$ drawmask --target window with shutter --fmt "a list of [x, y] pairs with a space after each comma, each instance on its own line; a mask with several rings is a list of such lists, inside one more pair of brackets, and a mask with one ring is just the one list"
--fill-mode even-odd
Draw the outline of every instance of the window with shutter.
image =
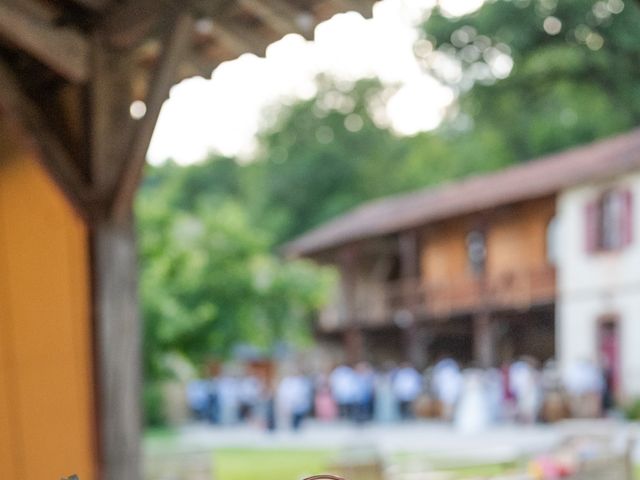
[[589, 253], [595, 253], [598, 249], [599, 244], [598, 223], [599, 225], [598, 216], [598, 202], [591, 202], [586, 205], [585, 212], [585, 239], [586, 251]]
[[616, 250], [623, 246], [624, 206], [624, 199], [623, 192], [615, 191], [609, 191], [602, 195], [600, 202], [600, 223], [599, 227], [600, 231], [600, 249], [606, 251]]
[[628, 190], [613, 190], [603, 193], [597, 201], [591, 202], [586, 206], [585, 220], [586, 232], [585, 232], [587, 252], [592, 253], [600, 251], [614, 251], [623, 248], [632, 242], [633, 230], [633, 205], [632, 192]]
[[633, 241], [633, 233], [634, 228], [633, 221], [633, 196], [632, 191], [628, 189], [622, 192], [623, 198], [622, 232], [622, 242], [624, 246], [630, 245]]

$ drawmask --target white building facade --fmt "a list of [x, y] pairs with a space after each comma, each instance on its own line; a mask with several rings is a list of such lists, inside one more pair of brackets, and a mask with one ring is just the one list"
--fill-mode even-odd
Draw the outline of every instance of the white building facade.
[[556, 249], [558, 288], [556, 310], [557, 352], [561, 367], [566, 372], [574, 363], [588, 361], [605, 366], [616, 395], [623, 400], [640, 396], [640, 204], [640, 170], [565, 189], [557, 196], [557, 238]]

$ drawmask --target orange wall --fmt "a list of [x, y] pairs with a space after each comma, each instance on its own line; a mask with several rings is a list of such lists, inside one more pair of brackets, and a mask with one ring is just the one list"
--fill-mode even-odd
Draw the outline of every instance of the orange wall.
[[448, 220], [429, 227], [425, 232], [421, 256], [421, 273], [426, 282], [430, 284], [445, 284], [473, 278], [467, 264], [466, 236], [476, 225], [483, 225], [486, 233], [487, 258], [486, 269], [487, 276], [498, 276], [506, 272], [541, 269], [546, 266], [546, 232], [548, 223], [554, 214], [555, 202], [553, 198], [536, 200], [506, 207], [483, 215], [482, 219], [472, 216]]
[[31, 480], [57, 479], [76, 472], [82, 480], [91, 480], [95, 477], [90, 318], [87, 229], [34, 159], [34, 154], [16, 143], [16, 132], [9, 132], [0, 117], [0, 479]]
[[469, 276], [467, 264], [467, 257], [465, 239], [469, 229], [466, 222], [462, 220], [453, 220], [434, 225], [426, 234], [421, 256], [421, 270], [423, 278], [430, 284], [446, 284]]
[[555, 203], [553, 199], [541, 199], [509, 207], [498, 213], [491, 223], [487, 231], [487, 275], [492, 276], [498, 276], [507, 272], [543, 269], [547, 264], [546, 242], [547, 226], [555, 211]]

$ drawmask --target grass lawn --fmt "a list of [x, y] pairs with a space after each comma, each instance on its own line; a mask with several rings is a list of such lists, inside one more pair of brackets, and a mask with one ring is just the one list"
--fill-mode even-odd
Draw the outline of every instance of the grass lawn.
[[303, 477], [326, 472], [335, 456], [335, 452], [329, 451], [306, 450], [254, 449], [218, 449], [213, 454], [213, 462], [216, 480], [297, 480]]
[[[347, 452], [334, 450], [263, 449], [249, 448], [220, 448], [211, 453], [215, 480], [298, 480], [305, 476], [330, 472], [332, 464]], [[405, 465], [417, 462], [431, 467], [436, 470], [455, 472], [457, 478], [462, 479], [477, 476], [489, 476], [506, 472], [513, 469], [514, 464], [498, 464], [476, 465], [462, 462], [457, 465], [445, 459], [419, 454], [395, 453], [386, 461], [398, 465]], [[177, 454], [176, 433], [169, 429], [157, 429], [145, 432], [145, 450], [161, 456], [166, 453]], [[635, 479], [640, 480], [640, 464], [635, 467]]]
[[170, 451], [174, 450], [177, 437], [176, 431], [170, 428], [161, 427], [163, 428], [150, 428], [145, 431], [143, 437], [143, 444], [146, 451]]
[[[330, 473], [330, 467], [339, 455], [336, 451], [308, 450], [252, 449], [219, 449], [213, 453], [214, 477], [217, 480], [297, 480], [303, 477], [323, 473]], [[508, 466], [504, 465], [494, 465], [462, 466], [455, 468], [448, 467], [442, 470], [449, 470], [456, 473], [456, 477], [463, 478], [480, 475], [487, 476], [504, 473]]]

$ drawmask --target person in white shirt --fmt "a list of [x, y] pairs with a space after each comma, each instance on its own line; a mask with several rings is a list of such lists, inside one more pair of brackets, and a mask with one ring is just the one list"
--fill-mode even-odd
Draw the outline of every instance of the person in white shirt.
[[357, 378], [354, 370], [349, 365], [340, 365], [332, 371], [329, 377], [329, 382], [332, 394], [337, 405], [338, 405], [340, 417], [344, 419], [352, 419], [354, 412], [354, 406], [357, 400], [358, 391], [357, 390]]
[[571, 364], [565, 373], [564, 380], [566, 389], [569, 396], [569, 403], [572, 416], [579, 418], [586, 418], [597, 417], [602, 414], [602, 397], [605, 387], [605, 383], [603, 373], [594, 362], [586, 358]]
[[276, 407], [280, 414], [280, 424], [283, 426], [288, 426], [297, 431], [300, 427], [302, 422], [310, 411], [312, 404], [312, 386], [311, 381], [301, 373], [297, 372], [283, 377], [276, 392]]
[[422, 392], [422, 376], [409, 363], [405, 363], [398, 369], [393, 378], [392, 383], [392, 390], [400, 408], [401, 418], [406, 419], [413, 417], [412, 407], [414, 402]]
[[542, 404], [542, 392], [540, 374], [534, 366], [532, 360], [527, 358], [523, 358], [511, 364], [509, 375], [510, 388], [515, 398], [516, 404], [517, 418], [524, 423], [532, 423], [536, 421]]
[[462, 375], [459, 367], [456, 361], [450, 358], [443, 358], [434, 365], [432, 382], [434, 393], [440, 404], [442, 412], [442, 417], [446, 420], [452, 420], [454, 411], [462, 389]]
[[260, 399], [262, 389], [262, 385], [259, 379], [252, 375], [247, 375], [239, 380], [238, 390], [239, 406], [239, 414], [242, 421], [251, 420], [255, 412], [254, 411]]

